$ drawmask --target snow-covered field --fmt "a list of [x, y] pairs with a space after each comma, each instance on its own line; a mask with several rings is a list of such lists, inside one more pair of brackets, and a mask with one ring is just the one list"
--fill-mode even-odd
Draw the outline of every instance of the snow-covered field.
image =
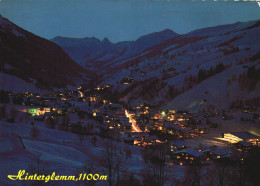
[[[34, 125], [39, 129], [40, 133], [39, 137], [34, 138], [29, 134], [33, 126], [29, 123], [21, 122], [9, 123], [1, 120], [0, 125], [0, 159], [1, 163], [0, 170], [0, 185], [20, 185], [24, 182], [17, 181], [13, 181], [7, 178], [7, 175], [16, 175], [19, 170], [27, 170], [33, 166], [38, 166], [37, 162], [40, 158], [40, 166], [45, 166], [44, 170], [49, 173], [56, 172], [56, 174], [65, 175], [75, 175], [88, 161], [101, 172], [94, 172], [107, 175], [108, 173], [107, 169], [100, 164], [100, 159], [106, 148], [106, 144], [111, 140], [102, 138], [96, 135], [97, 140], [95, 146], [92, 142], [93, 136], [84, 136], [84, 140], [80, 142], [79, 135], [58, 130], [46, 128], [44, 122], [36, 121]], [[117, 149], [131, 148], [131, 157], [124, 161], [124, 165], [127, 169], [128, 172], [132, 172], [136, 177], [140, 178], [140, 176], [144, 171], [147, 166], [144, 161], [142, 155], [142, 148], [128, 145], [122, 142], [113, 141], [117, 147]], [[184, 168], [174, 167], [174, 172], [169, 172], [169, 175], [173, 174], [177, 179], [182, 177]], [[49, 182], [50, 184], [54, 184], [62, 185], [62, 182]], [[167, 169], [171, 170], [174, 166], [166, 166]], [[71, 182], [70, 185], [77, 185], [77, 182]], [[106, 185], [108, 182], [100, 182], [101, 185]]]
[[[87, 162], [91, 162], [91, 164], [97, 168], [99, 174], [108, 174], [107, 170], [100, 162], [100, 158], [106, 149], [106, 145], [109, 140], [96, 136], [97, 141], [95, 145], [92, 142], [92, 136], [84, 136], [84, 140], [80, 142], [78, 135], [72, 133], [46, 128], [44, 122], [38, 121], [35, 122], [35, 126], [37, 126], [40, 132], [40, 136], [34, 139], [30, 134], [32, 126], [23, 122], [9, 123], [1, 120], [0, 127], [0, 158], [1, 162], [0, 173], [0, 183], [4, 185], [10, 184], [19, 185], [23, 182], [13, 181], [7, 178], [7, 175], [15, 175], [20, 170], [27, 170], [31, 167], [37, 165], [37, 161], [39, 157], [47, 172], [66, 175], [76, 174]], [[260, 128], [259, 124], [252, 123], [239, 120], [241, 110], [230, 113], [239, 119], [227, 120], [222, 120], [221, 116], [212, 118], [211, 121], [216, 122], [220, 125], [218, 128], [210, 129], [207, 135], [200, 137], [186, 140], [188, 147], [197, 148], [200, 146], [206, 148], [215, 145], [220, 148], [224, 148], [228, 146], [227, 142], [219, 140], [223, 132], [240, 131], [244, 129], [259, 136], [260, 134]], [[127, 145], [121, 142], [114, 141], [118, 149], [130, 148], [132, 152], [132, 156], [123, 163], [127, 171], [133, 173], [136, 177], [141, 179], [141, 176], [149, 166], [144, 161], [142, 155], [142, 148]], [[174, 180], [182, 180], [185, 174], [185, 166], [171, 165], [166, 165], [167, 177], [166, 186]], [[50, 184], [55, 184], [62, 185], [62, 182], [50, 182]], [[70, 185], [77, 185], [77, 182], [71, 182]]]
[[[0, 72], [0, 85], [1, 89], [7, 90], [11, 90], [15, 93], [26, 92], [26, 91], [34, 93], [38, 93], [42, 91], [38, 89], [37, 88], [33, 83], [31, 83], [27, 82], [19, 78], [12, 75], [7, 74]], [[9, 83], [6, 83], [7, 82]]]

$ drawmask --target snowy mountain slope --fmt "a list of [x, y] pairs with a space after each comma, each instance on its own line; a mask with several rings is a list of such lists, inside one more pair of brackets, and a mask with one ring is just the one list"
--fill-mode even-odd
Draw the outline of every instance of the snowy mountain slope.
[[256, 88], [252, 91], [248, 92], [249, 91], [242, 91], [237, 79], [241, 74], [247, 70], [241, 66], [236, 66], [226, 70], [216, 75], [205, 80], [196, 86], [180, 95], [168, 103], [166, 104], [165, 108], [169, 109], [174, 107], [179, 110], [184, 109], [188, 109], [192, 111], [198, 111], [208, 105], [214, 105], [217, 109], [222, 108], [228, 108], [231, 101], [247, 99], [254, 98], [260, 95], [260, 83], [258, 83]]
[[197, 36], [208, 35], [212, 36], [213, 35], [217, 35], [221, 34], [223, 35], [228, 34], [232, 32], [237, 32], [248, 28], [252, 26], [257, 26], [258, 23], [259, 25], [259, 21], [250, 21], [246, 22], [237, 22], [233, 24], [222, 25], [213, 27], [209, 27], [200, 29], [193, 31], [192, 31], [185, 35], [194, 36], [192, 37]]
[[[42, 90], [39, 90], [33, 83], [29, 83], [24, 80], [14, 76], [0, 72], [0, 77], [1, 77], [0, 81], [0, 85], [1, 89], [6, 90], [11, 90], [15, 93], [17, 93], [24, 92], [25, 90], [30, 92], [37, 93], [42, 92]], [[10, 83], [5, 83], [8, 82]]]
[[[196, 95], [196, 91], [200, 92], [200, 88], [195, 88], [213, 84], [226, 86], [226, 88], [222, 87], [219, 88], [219, 94], [213, 96], [211, 100], [217, 99], [221, 99], [220, 103], [225, 107], [232, 99], [226, 101], [221, 95], [227, 95], [226, 90], [230, 89], [230, 85], [222, 84], [228, 81], [229, 75], [233, 72], [242, 72], [241, 69], [245, 71], [250, 67], [254, 65], [259, 70], [259, 57], [252, 61], [251, 58], [260, 51], [260, 25], [258, 20], [245, 23], [236, 23], [232, 25], [227, 25], [210, 28], [202, 29], [171, 39], [159, 45], [152, 47], [138, 55], [128, 60], [120, 61], [114, 65], [115, 69], [103, 77], [99, 84], [110, 84], [114, 86], [113, 91], [123, 101], [131, 103], [143, 103], [143, 102], [164, 104], [170, 102], [167, 106], [175, 107], [182, 108], [188, 108], [194, 102], [200, 102], [202, 97], [191, 96], [191, 94]], [[236, 94], [232, 98], [237, 99], [237, 97], [245, 99], [252, 97], [257, 96], [259, 92], [259, 80], [257, 80], [257, 85], [253, 93], [249, 94], [244, 90], [240, 90], [238, 86], [234, 87]], [[199, 72], [204, 70], [208, 73], [206, 80], [198, 80]], [[122, 79], [126, 77], [134, 78], [134, 83], [125, 84], [121, 84]], [[178, 96], [189, 90], [194, 93], [185, 94], [191, 98], [185, 100], [185, 95], [180, 98]], [[222, 66], [220, 72], [218, 68]], [[219, 75], [221, 71], [223, 77]], [[181, 103], [183, 98], [185, 103]]]

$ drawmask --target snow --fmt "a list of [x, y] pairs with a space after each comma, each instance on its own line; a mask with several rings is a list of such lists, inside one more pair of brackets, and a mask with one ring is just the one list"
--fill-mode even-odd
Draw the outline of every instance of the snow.
[[[187, 108], [192, 111], [199, 111], [202, 104], [204, 104], [202, 101], [205, 99], [207, 100], [205, 104], [208, 105], [211, 104], [215, 105], [217, 109], [221, 105], [223, 108], [228, 107], [228, 104], [233, 100], [244, 97], [250, 98], [260, 95], [260, 85], [258, 84], [255, 90], [249, 93], [241, 91], [237, 82], [232, 83], [229, 87], [227, 84], [227, 80], [232, 79], [232, 75], [236, 74], [237, 78], [242, 72], [246, 71], [241, 66], [237, 66], [226, 70], [201, 82], [201, 83], [189, 90], [178, 96], [166, 105], [165, 108], [183, 109]], [[208, 94], [204, 94], [207, 90]], [[228, 94], [229, 92], [229, 96], [227, 96]]]
[[[247, 24], [242, 22], [242, 27], [238, 24], [229, 27], [233, 31], [228, 34], [221, 36], [217, 34], [212, 36], [184, 46], [168, 52], [169, 55], [182, 53], [183, 51], [187, 51], [185, 55], [176, 56], [174, 59], [169, 59], [162, 54], [154, 57], [155, 58], [144, 58], [141, 62], [134, 66], [115, 72], [108, 77], [104, 77], [102, 84], [108, 83], [114, 85], [113, 90], [123, 91], [130, 86], [121, 85], [120, 81], [123, 77], [128, 76], [133, 77], [138, 82], [143, 82], [148, 79], [154, 77], [161, 79], [163, 72], [171, 67], [175, 68], [176, 70], [167, 72], [171, 75], [175, 73], [179, 73], [177, 76], [163, 80], [169, 85], [174, 85], [175, 88], [182, 88], [185, 84], [184, 80], [186, 76], [192, 75], [197, 77], [199, 69], [203, 69], [208, 70], [220, 63], [227, 65], [233, 64], [231, 68], [227, 69], [223, 72], [205, 80], [208, 83], [202, 82], [194, 87], [186, 93], [177, 97], [168, 104], [167, 104], [166, 108], [173, 108], [178, 109], [187, 108], [193, 111], [197, 111], [207, 105], [212, 103], [218, 106], [226, 107], [230, 101], [239, 98], [251, 98], [257, 96], [259, 93], [259, 83], [257, 86], [255, 91], [249, 93], [240, 90], [237, 81], [233, 82], [231, 85], [227, 85], [227, 81], [235, 74], [238, 76], [247, 69], [242, 68], [243, 65], [238, 65], [239, 60], [245, 60], [257, 53], [260, 48], [260, 37], [257, 33], [260, 31], [260, 27], [256, 27], [252, 29], [240, 31], [242, 29], [256, 22], [251, 22]], [[239, 47], [240, 51], [224, 56], [221, 50], [224, 49], [231, 49], [227, 46], [219, 47], [217, 46], [234, 38], [240, 38], [234, 41], [229, 45], [234, 45], [235, 47]], [[136, 87], [128, 93], [128, 95], [122, 99], [127, 102], [130, 97], [131, 99], [131, 103], [143, 102], [138, 95], [138, 90], [142, 87], [141, 85]], [[167, 94], [167, 87], [158, 91], [159, 96], [150, 100], [144, 100], [152, 103], [156, 103], [161, 102], [165, 103], [167, 99], [163, 95]], [[209, 89], [211, 90], [209, 95], [203, 95], [203, 89]], [[140, 71], [145, 71], [149, 73], [144, 76], [140, 76]], [[203, 100], [205, 99], [209, 100], [208, 104], [203, 105]], [[161, 50], [164, 51], [169, 47], [173, 47], [175, 45], [170, 45]], [[255, 65], [259, 65], [255, 62], [251, 62], [250, 66]], [[226, 94], [230, 94], [230, 95], [228, 100]], [[180, 37], [188, 37], [188, 35], [184, 35]], [[164, 59], [166, 63], [161, 63]], [[136, 69], [140, 69], [139, 70], [135, 72]]]
[[188, 36], [198, 36], [213, 35], [224, 34], [232, 31], [233, 32], [239, 31], [250, 26], [254, 25], [257, 21], [250, 21], [248, 22], [238, 22], [234, 24], [222, 25], [214, 27], [210, 27], [196, 30], [191, 32], [186, 35]]
[[48, 161], [52, 166], [53, 168], [54, 164], [58, 164], [60, 168], [61, 166], [68, 167], [72, 167], [76, 168], [84, 165], [82, 164], [87, 160], [87, 156], [81, 152], [78, 151], [70, 147], [53, 143], [42, 142], [42, 141], [23, 140], [27, 150], [30, 152], [35, 153], [40, 153], [42, 154], [41, 159], [44, 161]]
[[14, 150], [14, 148], [13, 144], [11, 140], [7, 138], [5, 138], [2, 136], [0, 136], [0, 152], [6, 152]]
[[38, 93], [43, 91], [39, 89], [34, 85], [34, 84], [26, 82], [25, 80], [19, 78], [9, 74], [7, 74], [0, 72], [0, 85], [1, 89], [8, 90], [10, 90], [15, 93], [23, 92], [27, 92], [28, 91], [34, 93]]
[[[157, 55], [152, 58], [143, 59], [140, 63], [112, 74], [103, 78], [102, 84], [112, 84], [114, 90], [122, 91], [132, 85], [121, 85], [120, 80], [126, 76], [132, 77], [141, 84], [131, 91], [125, 98], [125, 100], [131, 96], [136, 94], [136, 98], [131, 100], [131, 104], [138, 102], [145, 102], [137, 94], [145, 80], [154, 77], [161, 79], [164, 70], [174, 66], [175, 70], [168, 73], [172, 74], [178, 71], [179, 75], [163, 80], [168, 85], [173, 85], [179, 88], [185, 85], [184, 78], [188, 75], [197, 75], [199, 69], [208, 69], [212, 66], [222, 63], [226, 65], [233, 64], [232, 67], [225, 70], [205, 80], [170, 101], [161, 95], [168, 92], [167, 87], [158, 91], [158, 96], [152, 100], [148, 101], [155, 102], [164, 101], [166, 109], [188, 109], [194, 112], [197, 112], [208, 105], [212, 104], [219, 108], [227, 108], [230, 101], [240, 98], [251, 98], [260, 95], [260, 85], [258, 84], [255, 90], [248, 92], [240, 90], [238, 81], [234, 79], [229, 86], [227, 81], [231, 79], [234, 74], [237, 78], [242, 73], [248, 71], [241, 65], [237, 65], [238, 60], [247, 58], [258, 52], [260, 48], [260, 44], [259, 27], [250, 30], [240, 31], [242, 29], [254, 24], [256, 22], [249, 22], [247, 23], [237, 23], [233, 25], [226, 25], [215, 28], [208, 28], [195, 31], [180, 37], [187, 38], [194, 36], [211, 36], [198, 41], [178, 48], [178, 45], [172, 44], [162, 49], [162, 51], [170, 51], [168, 55], [175, 54], [182, 54], [183, 51], [187, 51], [186, 54], [177, 56], [173, 59], [169, 59], [162, 54]], [[35, 155], [41, 153], [41, 160], [49, 164], [49, 168], [53, 171], [66, 174], [74, 174], [77, 169], [83, 166], [86, 160], [98, 166], [100, 155], [106, 150], [106, 144], [112, 141], [96, 136], [97, 140], [95, 145], [91, 143], [92, 136], [84, 136], [84, 140], [80, 143], [78, 135], [63, 131], [45, 128], [44, 122], [34, 122], [40, 131], [40, 136], [34, 139], [30, 135], [31, 125], [26, 124], [23, 120], [12, 124], [1, 120], [0, 125], [0, 157], [2, 165], [0, 168], [0, 175], [15, 174], [20, 169], [27, 169], [30, 164], [36, 162]], [[256, 135], [260, 135], [259, 125], [252, 123], [238, 120], [241, 114], [237, 111], [231, 114], [235, 115], [237, 119], [227, 121], [222, 120], [221, 116], [212, 119], [212, 121], [218, 123], [220, 127], [210, 130], [208, 135], [196, 138], [183, 140], [189, 148], [197, 148], [199, 144], [208, 147], [215, 145], [221, 148], [227, 147], [227, 143], [219, 139], [222, 133], [227, 131], [234, 132], [241, 131], [244, 127], [250, 132]], [[116, 56], [109, 64], [114, 64], [118, 65], [139, 58], [143, 58], [150, 51], [143, 52], [141, 51], [155, 43], [149, 43], [144, 44], [147, 39], [141, 39], [138, 46], [132, 45], [131, 42], [122, 42], [117, 44], [109, 50], [103, 49], [85, 58], [88, 59], [96, 59], [108, 60]], [[8, 74], [0, 73], [1, 78], [0, 87], [6, 90], [12, 90], [15, 92], [41, 92], [32, 84], [28, 83], [21, 79]], [[129, 167], [129, 170], [134, 172], [139, 176], [147, 166], [142, 159], [142, 149], [119, 142], [114, 141], [117, 147], [123, 149], [128, 146], [132, 151], [132, 157], [125, 162]], [[242, 36], [242, 38], [233, 42], [232, 45], [239, 47], [241, 52], [234, 53], [223, 57], [223, 53], [218, 45], [231, 39]], [[166, 166], [168, 173], [178, 179], [183, 178], [185, 168], [180, 166]], [[0, 183], [9, 184], [15, 183], [0, 176]], [[69, 114], [72, 120], [80, 120], [76, 114]], [[247, 66], [260, 65], [256, 62], [249, 62]], [[144, 76], [140, 76], [140, 71], [145, 71], [149, 73]], [[20, 136], [26, 148], [22, 146], [18, 136]], [[80, 108], [86, 108], [87, 105], [81, 104]], [[100, 42], [92, 38], [93, 43]], [[140, 69], [139, 71], [133, 72], [130, 71]], [[110, 43], [105, 40], [106, 45]], [[229, 34], [225, 35], [222, 34], [229, 32]], [[244, 48], [251, 48], [248, 51]], [[87, 122], [94, 122], [88, 119]], [[93, 125], [98, 126], [97, 122]], [[221, 49], [229, 47], [225, 46]]]
[[[0, 125], [0, 143], [1, 151], [0, 156], [1, 162], [0, 175], [6, 175], [10, 174], [15, 175], [21, 169], [27, 170], [30, 164], [36, 164], [36, 160], [37, 154], [41, 154], [40, 159], [48, 165], [47, 168], [50, 172], [54, 171], [58, 174], [75, 174], [77, 170], [83, 166], [87, 160], [95, 165], [100, 167], [99, 158], [101, 154], [105, 151], [106, 145], [110, 140], [96, 136], [97, 140], [96, 145], [92, 144], [91, 140], [93, 136], [85, 136], [83, 141], [81, 143], [77, 134], [51, 129], [45, 128], [44, 122], [35, 121], [35, 126], [37, 126], [40, 132], [40, 136], [36, 138], [32, 138], [30, 135], [31, 125], [22, 122], [10, 123], [1, 120]], [[127, 145], [121, 142], [115, 142], [118, 149], [125, 149], [126, 146], [132, 150], [132, 157], [127, 160], [127, 164], [131, 166], [133, 171], [138, 174], [145, 166], [141, 156], [140, 149], [137, 147]], [[13, 182], [5, 177], [1, 176], [1, 183], [8, 184], [19, 184], [19, 182]], [[25, 148], [24, 150], [18, 137], [20, 135]], [[108, 172], [103, 168], [106, 174]]]
[[164, 52], [168, 50], [173, 49], [179, 45], [177, 44], [173, 44], [175, 45], [172, 45], [168, 47], [166, 47], [166, 48], [162, 50]]

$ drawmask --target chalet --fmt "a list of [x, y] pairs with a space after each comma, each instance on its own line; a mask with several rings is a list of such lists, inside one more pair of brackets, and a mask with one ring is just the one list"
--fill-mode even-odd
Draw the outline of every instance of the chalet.
[[178, 119], [177, 123], [181, 126], [186, 126], [187, 125], [187, 121], [186, 120], [182, 118], [178, 118]]
[[171, 122], [166, 122], [164, 125], [164, 127], [166, 131], [166, 133], [174, 135], [178, 135], [181, 133], [179, 131], [183, 130], [182, 129], [178, 124], [170, 123]]
[[38, 107], [32, 107], [27, 109], [27, 113], [31, 114], [32, 116], [39, 115], [38, 112]]
[[125, 133], [127, 130], [131, 130], [132, 128], [132, 124], [128, 122], [130, 121], [126, 118], [120, 118], [120, 126], [122, 127], [120, 127]]
[[123, 108], [123, 106], [119, 104], [110, 104], [109, 103], [108, 108], [114, 111], [121, 111]]
[[141, 137], [136, 137], [134, 140], [134, 145], [141, 145], [141, 144], [143, 140]]
[[194, 128], [195, 132], [199, 133], [200, 134], [207, 134], [208, 132], [208, 128], [204, 126], [200, 125], [196, 125]]
[[258, 144], [260, 141], [260, 137], [251, 133], [247, 132], [243, 132], [245, 131], [241, 132], [232, 132], [223, 134], [223, 138], [228, 141], [232, 143], [236, 143], [240, 141], [250, 142], [251, 143], [255, 145], [259, 145]]
[[252, 148], [253, 144], [249, 142], [243, 141], [239, 141], [239, 142], [234, 144], [237, 149], [245, 151], [250, 150]]
[[142, 72], [141, 70], [140, 75], [143, 76], [147, 75], [147, 72], [143, 71]]
[[144, 138], [144, 142], [148, 143], [146, 144], [150, 146], [154, 144], [154, 142], [155, 144], [157, 140], [159, 140], [157, 136], [153, 135], [151, 136], [145, 136]]
[[155, 120], [154, 125], [157, 129], [158, 130], [162, 131], [165, 130], [164, 125], [165, 124], [161, 121], [156, 121]]
[[187, 143], [185, 143], [185, 142], [181, 140], [176, 140], [178, 141], [171, 141], [170, 144], [170, 151], [173, 152], [174, 152], [185, 149], [186, 147], [187, 149]]
[[149, 118], [152, 119], [157, 120], [162, 119], [162, 115], [157, 113], [154, 114], [150, 113], [151, 117]]
[[87, 97], [86, 100], [92, 102], [98, 102], [96, 101], [100, 100], [100, 96], [95, 95], [91, 95]]
[[149, 136], [149, 133], [145, 132], [132, 132], [128, 133], [130, 136], [135, 137], [144, 137]]
[[136, 138], [128, 136], [127, 134], [126, 134], [122, 136], [123, 141], [128, 144], [134, 144], [134, 141]]
[[231, 154], [231, 152], [226, 149], [217, 149], [219, 148], [211, 150], [210, 149], [209, 154], [211, 159], [218, 159], [229, 158]]
[[203, 155], [203, 152], [200, 152], [194, 149], [190, 148], [188, 148], [178, 151], [174, 152], [173, 157], [175, 161], [181, 164], [186, 163], [187, 163], [191, 164], [200, 160]]
[[112, 121], [110, 117], [107, 115], [102, 115], [102, 121], [105, 122], [111, 122]]
[[189, 138], [197, 136], [194, 131], [195, 130], [190, 129], [186, 129], [182, 128], [179, 132], [180, 132], [180, 136], [178, 137]]
[[109, 88], [113, 86], [114, 85], [106, 84], [102, 86], [105, 88]]
[[129, 84], [134, 82], [134, 79], [130, 77], [125, 77], [119, 82], [122, 84]]
[[90, 110], [92, 111], [92, 115], [95, 117], [101, 116], [103, 114], [101, 114], [99, 109], [92, 109], [94, 110]]
[[170, 110], [169, 109], [168, 114], [175, 114], [176, 112], [176, 110]]
[[139, 136], [134, 136], [130, 134], [132, 133], [127, 133], [129, 134], [124, 134], [122, 137], [122, 138], [125, 143], [137, 145], [141, 145], [142, 141], [143, 143], [143, 138]]
[[44, 102], [53, 102], [57, 101], [57, 97], [51, 96], [45, 96], [40, 99]]
[[51, 108], [49, 107], [39, 108], [41, 107], [31, 107], [27, 109], [27, 113], [31, 114], [32, 116], [39, 115], [37, 116], [41, 115], [44, 115], [46, 113], [51, 112]]
[[112, 112], [110, 112], [106, 114], [107, 117], [105, 118], [109, 118], [110, 122], [112, 121], [116, 121], [118, 119], [116, 114]]
[[107, 126], [108, 126], [109, 130], [110, 129], [120, 128], [120, 126], [119, 122], [104, 122], [103, 124]]

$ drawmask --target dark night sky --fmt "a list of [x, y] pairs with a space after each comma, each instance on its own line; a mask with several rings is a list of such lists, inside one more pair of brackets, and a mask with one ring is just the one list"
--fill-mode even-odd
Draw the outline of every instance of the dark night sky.
[[225, 1], [201, 0], [199, 1], [157, 0], [74, 0], [0, 0], [0, 11], [2, 15], [19, 26], [35, 34], [48, 39], [58, 36], [77, 37], [90, 37], [94, 36], [100, 39], [107, 37], [113, 42], [128, 40], [135, 40], [142, 35], [162, 30], [168, 28], [180, 34], [189, 32], [195, 29], [224, 24], [234, 23], [238, 21], [244, 21], [260, 19], [260, 8], [256, 2], [237, 2], [229, 0]]

